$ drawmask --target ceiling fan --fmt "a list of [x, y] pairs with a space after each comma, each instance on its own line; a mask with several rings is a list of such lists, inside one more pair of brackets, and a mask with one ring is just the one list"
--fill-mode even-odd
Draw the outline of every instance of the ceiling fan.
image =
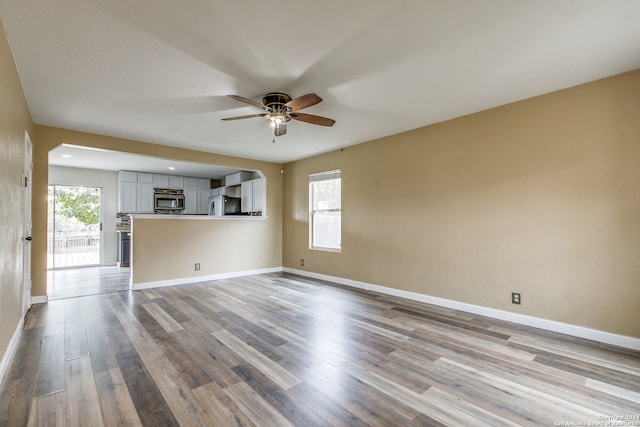
[[292, 99], [288, 94], [277, 92], [272, 92], [265, 95], [262, 99], [262, 103], [236, 95], [226, 95], [229, 97], [238, 101], [253, 105], [266, 111], [266, 113], [255, 114], [225, 118], [221, 119], [226, 121], [257, 117], [261, 117], [266, 121], [270, 122], [274, 130], [274, 137], [285, 135], [287, 131], [287, 123], [292, 119], [317, 125], [326, 126], [333, 126], [335, 120], [315, 115], [297, 112], [319, 103], [323, 100], [317, 94], [311, 93]]

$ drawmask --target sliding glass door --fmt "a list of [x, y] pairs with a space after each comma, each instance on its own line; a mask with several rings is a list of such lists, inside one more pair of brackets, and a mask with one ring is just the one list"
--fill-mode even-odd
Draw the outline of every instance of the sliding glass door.
[[101, 188], [58, 185], [49, 185], [48, 251], [48, 269], [96, 266], [101, 265]]

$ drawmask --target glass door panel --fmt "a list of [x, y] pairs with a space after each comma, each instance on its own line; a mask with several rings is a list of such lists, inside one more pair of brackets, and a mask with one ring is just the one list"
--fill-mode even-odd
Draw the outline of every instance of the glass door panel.
[[58, 185], [49, 185], [48, 245], [48, 268], [68, 268], [100, 265], [101, 227], [101, 188]]

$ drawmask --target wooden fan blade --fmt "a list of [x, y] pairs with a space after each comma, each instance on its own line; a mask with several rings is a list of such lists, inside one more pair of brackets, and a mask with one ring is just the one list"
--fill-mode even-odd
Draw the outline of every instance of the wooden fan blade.
[[288, 107], [289, 111], [295, 111], [303, 109], [317, 104], [321, 102], [323, 99], [314, 93], [308, 93], [310, 94], [303, 95], [288, 102], [283, 106]]
[[238, 101], [246, 103], [257, 107], [268, 111], [270, 110], [263, 104], [259, 102], [246, 98], [236, 95], [226, 95], [229, 97]]
[[250, 118], [259, 117], [263, 117], [267, 115], [266, 113], [264, 114], [256, 114], [241, 116], [230, 117], [226, 118], [222, 118], [221, 120], [226, 121], [232, 120], [236, 120]]
[[300, 121], [318, 125], [325, 126], [333, 126], [336, 120], [315, 115], [306, 114], [302, 113], [291, 113], [289, 116], [293, 119]]

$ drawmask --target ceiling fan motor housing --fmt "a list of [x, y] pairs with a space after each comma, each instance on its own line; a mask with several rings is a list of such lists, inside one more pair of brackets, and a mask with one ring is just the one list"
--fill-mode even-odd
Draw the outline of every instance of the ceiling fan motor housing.
[[293, 99], [287, 94], [276, 92], [272, 92], [265, 95], [262, 99], [263, 103], [271, 113], [264, 117], [266, 121], [271, 121], [274, 125], [277, 137], [286, 133], [286, 122], [290, 122], [291, 118], [288, 113], [290, 109], [284, 105]]
[[276, 92], [272, 92], [265, 95], [262, 99], [263, 104], [267, 107], [271, 109], [275, 112], [284, 112], [288, 109], [284, 105], [293, 99], [287, 94]]

